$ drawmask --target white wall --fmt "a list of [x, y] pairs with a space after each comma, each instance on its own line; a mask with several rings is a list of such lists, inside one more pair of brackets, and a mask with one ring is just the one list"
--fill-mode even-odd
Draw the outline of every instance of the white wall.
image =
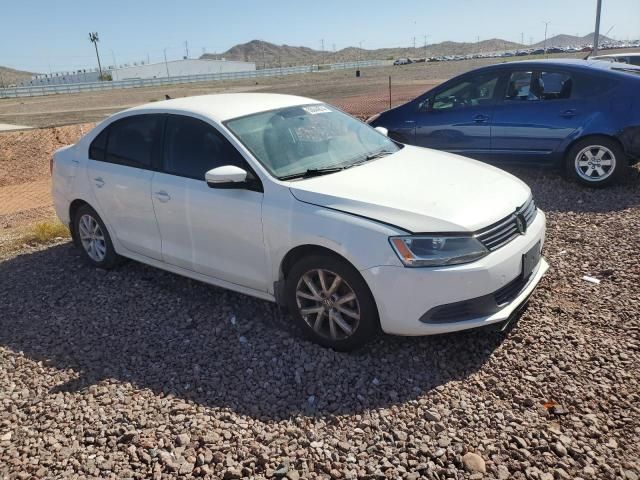
[[178, 76], [217, 73], [229, 72], [250, 71], [256, 70], [255, 63], [232, 61], [209, 60], [187, 59], [185, 60], [179, 60], [159, 63], [134, 66], [117, 69], [111, 72], [114, 80], [121, 80], [135, 78], [156, 78], [167, 77], [167, 68], [170, 76]]

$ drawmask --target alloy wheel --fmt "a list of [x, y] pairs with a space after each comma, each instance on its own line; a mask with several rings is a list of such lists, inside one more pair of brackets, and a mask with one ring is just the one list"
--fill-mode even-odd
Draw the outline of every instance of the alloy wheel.
[[307, 272], [299, 279], [296, 289], [296, 300], [299, 311], [306, 324], [318, 335], [333, 340], [343, 340], [349, 337], [357, 330], [360, 320], [360, 305], [354, 291], [348, 283], [337, 274], [325, 269], [315, 269]]
[[590, 182], [599, 182], [604, 180], [613, 174], [616, 166], [616, 160], [615, 156], [611, 150], [601, 145], [595, 145], [586, 147], [579, 152], [575, 158], [575, 169], [579, 177]]
[[88, 214], [83, 214], [78, 223], [80, 241], [87, 255], [94, 261], [100, 263], [105, 259], [107, 251], [107, 247], [104, 234], [97, 220], [92, 216]]

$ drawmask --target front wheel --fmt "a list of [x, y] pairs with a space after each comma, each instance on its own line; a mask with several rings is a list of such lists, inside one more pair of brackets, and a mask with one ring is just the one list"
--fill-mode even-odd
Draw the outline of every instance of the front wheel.
[[606, 137], [590, 137], [576, 142], [568, 152], [566, 159], [566, 166], [567, 174], [582, 184], [593, 187], [599, 187], [609, 185], [619, 180], [622, 176], [627, 165], [627, 160], [623, 150], [617, 142]]
[[314, 255], [300, 260], [292, 268], [287, 277], [286, 284], [286, 298], [291, 314], [309, 338], [318, 344], [341, 351], [353, 350], [365, 344], [379, 329], [379, 320], [376, 304], [368, 287], [359, 272], [345, 261], [329, 255]]

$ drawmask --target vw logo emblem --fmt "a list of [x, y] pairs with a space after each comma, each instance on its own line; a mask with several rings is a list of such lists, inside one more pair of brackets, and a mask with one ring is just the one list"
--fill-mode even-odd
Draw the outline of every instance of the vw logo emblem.
[[527, 227], [527, 223], [525, 218], [523, 214], [519, 213], [517, 213], [515, 218], [516, 224], [517, 229], [520, 234], [523, 235], [526, 233]]

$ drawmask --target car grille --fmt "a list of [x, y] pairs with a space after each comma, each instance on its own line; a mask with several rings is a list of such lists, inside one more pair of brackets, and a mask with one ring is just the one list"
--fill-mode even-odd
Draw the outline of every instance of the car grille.
[[537, 208], [531, 196], [527, 201], [513, 213], [477, 233], [476, 236], [488, 250], [493, 251], [505, 245], [515, 238], [520, 234], [517, 224], [517, 215], [522, 214], [526, 222], [527, 229], [533, 222], [537, 212]]

